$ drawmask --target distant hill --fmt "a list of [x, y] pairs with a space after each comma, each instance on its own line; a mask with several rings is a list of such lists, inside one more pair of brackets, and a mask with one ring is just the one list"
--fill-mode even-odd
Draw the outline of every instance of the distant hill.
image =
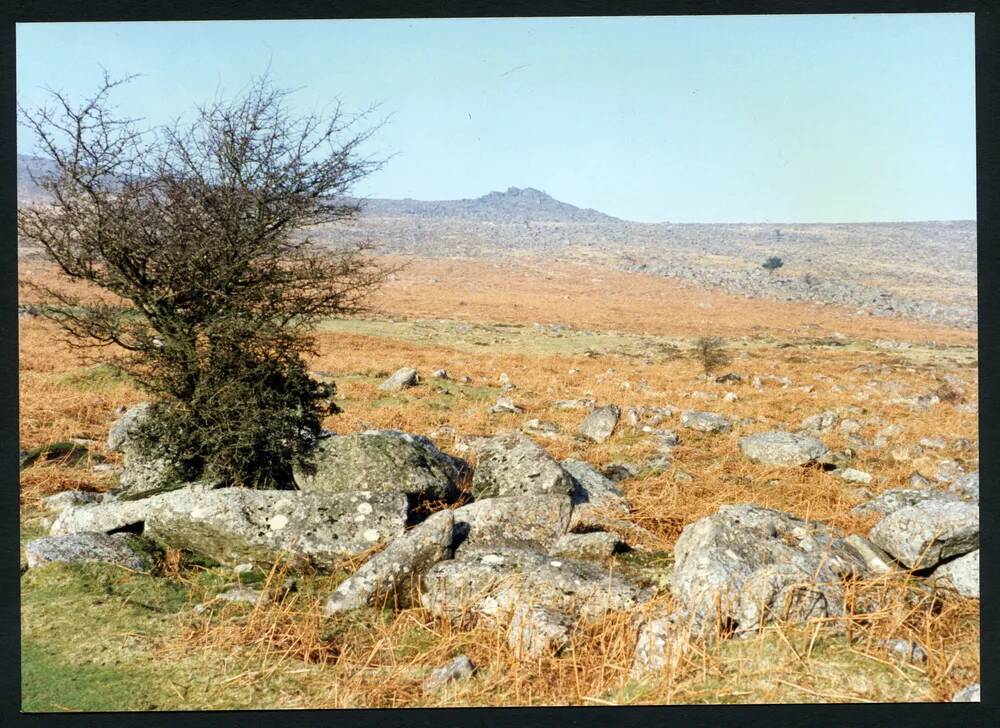
[[[977, 225], [975, 221], [949, 221], [821, 224], [811, 223], [685, 224], [631, 222], [562, 202], [535, 188], [511, 188], [472, 199], [434, 201], [383, 199], [360, 199], [363, 213], [354, 220], [309, 231], [317, 239], [329, 245], [374, 241], [381, 252], [426, 257], [504, 258], [513, 254], [607, 265], [624, 270], [672, 277], [746, 296], [831, 303], [881, 315], [904, 315], [964, 327], [977, 325]], [[45, 193], [33, 183], [29, 172], [50, 170], [52, 163], [38, 157], [17, 156], [18, 198], [22, 203], [44, 198]], [[772, 274], [760, 266], [770, 256], [781, 257], [785, 266]]]
[[622, 221], [593, 209], [584, 209], [555, 199], [543, 191], [532, 188], [509, 187], [505, 192], [495, 191], [474, 199], [434, 201], [425, 201], [410, 199], [368, 199], [362, 201], [364, 215], [370, 217], [391, 217], [446, 218], [501, 223], [542, 222], [611, 223]]
[[17, 199], [26, 201], [42, 199], [47, 194], [35, 184], [32, 178], [32, 174], [37, 176], [51, 171], [55, 168], [54, 162], [39, 157], [18, 154], [16, 158], [17, 166]]
[[[447, 218], [463, 220], [502, 223], [547, 222], [604, 223], [623, 222], [618, 219], [595, 210], [581, 208], [555, 199], [543, 191], [532, 188], [509, 187], [505, 192], [495, 191], [474, 199], [427, 201], [411, 199], [386, 199], [380, 198], [360, 200], [365, 217], [413, 217], [429, 219]], [[17, 187], [19, 200], [33, 200], [42, 198], [46, 194], [32, 180], [31, 175], [50, 171], [55, 165], [49, 160], [27, 155], [17, 155]]]

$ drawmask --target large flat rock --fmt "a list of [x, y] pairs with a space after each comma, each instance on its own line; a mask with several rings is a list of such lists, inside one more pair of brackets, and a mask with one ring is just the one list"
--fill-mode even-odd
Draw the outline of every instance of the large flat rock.
[[948, 502], [935, 499], [928, 500], [893, 511], [873, 527], [869, 535], [870, 540], [909, 568], [920, 569], [932, 567], [950, 557], [969, 553], [979, 547], [979, 509], [977, 504], [965, 502]]
[[405, 494], [364, 491], [349, 493], [305, 493], [297, 491], [253, 490], [241, 488], [207, 489], [185, 488], [135, 501], [116, 501], [65, 509], [52, 526], [52, 534], [138, 530], [151, 539], [170, 547], [192, 551], [224, 563], [273, 562], [280, 557], [288, 558], [295, 566], [309, 565], [319, 568], [330, 568], [345, 556], [363, 552], [381, 540], [394, 537], [403, 532], [408, 512], [408, 502]]
[[51, 563], [86, 563], [91, 562], [115, 564], [137, 571], [146, 571], [153, 565], [147, 549], [143, 548], [142, 539], [131, 534], [121, 533], [110, 535], [102, 533], [83, 532], [43, 537], [25, 543], [25, 554], [28, 568], [35, 568]]
[[824, 444], [815, 438], [805, 435], [776, 430], [747, 436], [741, 439], [739, 444], [743, 454], [752, 461], [766, 465], [783, 466], [795, 466], [810, 463], [827, 454], [828, 450]]
[[804, 520], [780, 511], [745, 504], [722, 506], [718, 512], [685, 526], [675, 546], [675, 561], [671, 590], [702, 628], [720, 618], [733, 621], [741, 632], [752, 631], [769, 619], [771, 608], [780, 609], [790, 599], [803, 601], [803, 606], [794, 613], [835, 616], [843, 612], [843, 581], [852, 576], [865, 574], [868, 570], [865, 560], [842, 540], [840, 532], [822, 523]]
[[596, 564], [563, 558], [555, 558], [530, 548], [507, 546], [478, 546], [466, 550], [453, 560], [439, 562], [427, 572], [423, 580], [422, 605], [436, 615], [456, 619], [468, 616], [490, 619], [499, 619], [512, 614], [522, 603], [572, 614], [581, 619], [594, 618], [610, 611], [627, 610], [649, 599], [652, 593]]
[[460, 551], [478, 544], [528, 542], [547, 549], [568, 531], [573, 507], [569, 496], [556, 494], [530, 496], [487, 498], [456, 509], [454, 513], [457, 537], [461, 542]]
[[620, 417], [620, 408], [615, 405], [605, 405], [591, 411], [580, 425], [580, 433], [585, 437], [597, 443], [602, 443], [609, 439], [613, 433]]
[[469, 468], [466, 463], [443, 452], [428, 438], [395, 430], [374, 430], [346, 435], [334, 435], [321, 438], [305, 463], [297, 466], [293, 472], [296, 483], [302, 491], [347, 492], [362, 490], [403, 493], [420, 498], [450, 502], [458, 496], [458, 484]]
[[556, 494], [567, 495], [573, 491], [573, 480], [563, 467], [542, 448], [521, 433], [510, 433], [495, 437], [481, 444], [477, 451], [478, 459], [472, 482], [472, 492], [477, 499], [502, 496]]
[[452, 511], [444, 510], [434, 514], [408, 532], [395, 538], [386, 548], [369, 559], [350, 577], [340, 584], [325, 604], [325, 614], [329, 615], [366, 606], [377, 606], [383, 602], [395, 606], [405, 606], [409, 604], [410, 593], [422, 574], [436, 563], [451, 556], [454, 520]]

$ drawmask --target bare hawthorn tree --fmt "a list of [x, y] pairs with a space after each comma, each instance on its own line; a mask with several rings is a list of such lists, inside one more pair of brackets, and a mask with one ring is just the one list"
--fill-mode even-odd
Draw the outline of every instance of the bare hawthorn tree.
[[137, 120], [117, 116], [109, 101], [113, 91], [128, 79], [106, 77], [96, 93], [79, 105], [54, 90], [46, 106], [19, 109], [20, 122], [34, 133], [42, 153], [55, 162], [54, 171], [36, 180], [51, 199], [18, 210], [18, 236], [38, 246], [67, 278], [103, 289], [105, 296], [71, 294], [72, 285], [47, 287], [25, 281], [46, 303], [35, 310], [62, 325], [74, 346], [121, 347], [114, 360], [152, 394], [155, 416], [147, 418], [140, 438], [182, 466], [186, 477], [208, 474], [229, 483], [278, 488], [289, 482], [291, 463], [318, 433], [322, 414], [317, 403], [330, 395], [308, 377], [302, 355], [312, 350], [311, 328], [319, 318], [358, 312], [391, 270], [372, 260], [368, 244], [332, 249], [319, 246], [308, 230], [352, 218], [360, 209], [347, 195], [355, 183], [379, 168], [384, 161], [362, 156], [360, 149], [378, 127], [360, 128], [372, 111], [349, 117], [338, 104], [325, 113], [294, 115], [288, 104], [289, 91], [276, 88], [266, 76], [254, 81], [241, 95], [196, 107], [190, 119], [142, 131]]

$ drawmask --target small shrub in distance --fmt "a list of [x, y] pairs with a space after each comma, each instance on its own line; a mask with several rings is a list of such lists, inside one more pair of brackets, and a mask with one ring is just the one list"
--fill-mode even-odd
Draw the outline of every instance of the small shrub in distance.
[[784, 264], [781, 258], [776, 256], [770, 256], [761, 266], [770, 272], [772, 272], [779, 268], [783, 267]]
[[706, 375], [729, 363], [731, 359], [725, 349], [723, 339], [713, 336], [706, 336], [696, 340], [692, 356], [701, 364]]

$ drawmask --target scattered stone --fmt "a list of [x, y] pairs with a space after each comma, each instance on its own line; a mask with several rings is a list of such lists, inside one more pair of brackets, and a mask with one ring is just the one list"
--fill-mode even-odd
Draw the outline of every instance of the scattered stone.
[[694, 478], [690, 473], [683, 469], [675, 466], [671, 472], [671, 479], [675, 482], [683, 484], [687, 484], [693, 482]]
[[959, 498], [951, 494], [929, 489], [894, 489], [885, 492], [873, 499], [857, 506], [852, 509], [853, 514], [863, 516], [875, 514], [887, 515], [905, 507], [928, 501], [932, 501], [944, 503], [955, 502], [961, 502]]
[[980, 682], [963, 688], [955, 693], [952, 699], [952, 702], [981, 702], [980, 696], [981, 694], [981, 687]]
[[454, 449], [459, 452], [476, 452], [482, 446], [492, 440], [493, 435], [455, 435], [453, 445]]
[[254, 605], [258, 603], [263, 594], [261, 590], [243, 587], [234, 588], [219, 594], [215, 598], [216, 600], [234, 603], [244, 603]]
[[459, 550], [465, 550], [479, 544], [503, 543], [516, 544], [526, 542], [546, 549], [557, 542], [569, 530], [572, 510], [571, 498], [564, 494], [546, 494], [488, 498], [468, 504], [454, 511], [455, 531], [455, 541], [460, 544]]
[[383, 391], [396, 392], [415, 385], [419, 383], [419, 379], [416, 368], [408, 367], [404, 367], [399, 369], [379, 385], [378, 389]]
[[570, 533], [562, 535], [549, 550], [550, 555], [581, 559], [603, 559], [611, 557], [621, 544], [620, 537], [610, 533], [597, 531], [585, 533]]
[[681, 414], [680, 422], [682, 426], [699, 431], [709, 433], [721, 433], [729, 431], [732, 426], [728, 419], [719, 414], [699, 411], [686, 411]]
[[836, 472], [844, 481], [854, 483], [869, 484], [872, 480], [872, 475], [866, 472], [851, 468], [847, 468]]
[[843, 451], [829, 451], [823, 455], [817, 458], [815, 462], [819, 464], [832, 465], [836, 469], [846, 469], [853, 460], [853, 453], [848, 449]]
[[515, 610], [508, 630], [507, 643], [517, 657], [536, 657], [543, 654], [556, 652], [566, 644], [573, 624], [572, 617], [565, 612], [545, 607], [526, 604], [520, 604]]
[[454, 559], [440, 562], [430, 569], [423, 579], [422, 606], [433, 614], [451, 619], [472, 618], [496, 619], [513, 611], [523, 603], [576, 614], [585, 619], [596, 618], [610, 611], [627, 610], [652, 597], [652, 592], [598, 565], [567, 558], [555, 559], [533, 549], [507, 546], [478, 546], [466, 550]]
[[659, 407], [642, 408], [641, 412], [647, 423], [654, 427], [660, 425], [663, 421], [672, 417], [678, 412], [675, 407], [669, 406]]
[[478, 460], [472, 483], [472, 493], [478, 499], [508, 495], [559, 494], [569, 494], [574, 488], [572, 477], [545, 450], [520, 433], [511, 433], [495, 437], [481, 445], [478, 451]]
[[709, 629], [717, 617], [732, 620], [741, 634], [749, 634], [770, 618], [771, 607], [782, 611], [784, 605], [794, 605], [793, 615], [835, 617], [843, 613], [843, 580], [866, 572], [865, 562], [842, 540], [840, 532], [822, 523], [803, 520], [779, 511], [750, 505], [722, 506], [718, 512], [686, 526], [675, 546], [675, 564], [670, 591], [683, 603], [698, 633]]
[[370, 606], [377, 606], [383, 602], [406, 606], [410, 600], [410, 591], [422, 574], [436, 563], [451, 556], [455, 520], [452, 511], [444, 510], [435, 513], [411, 530], [393, 540], [386, 548], [369, 559], [358, 570], [339, 585], [326, 603], [324, 611], [326, 616], [345, 611]]
[[930, 578], [933, 582], [950, 586], [963, 596], [978, 599], [980, 598], [979, 574], [980, 570], [980, 550], [978, 549], [942, 564], [933, 571]]
[[900, 436], [903, 432], [903, 428], [896, 424], [891, 424], [881, 429], [877, 434], [876, 437], [890, 439]]
[[811, 619], [822, 619], [842, 613], [842, 597], [839, 586], [814, 584], [814, 574], [800, 565], [792, 563], [769, 563], [759, 567], [744, 580], [741, 586], [735, 614], [736, 636], [742, 637], [754, 634], [776, 614], [780, 619], [803, 623]]
[[168, 546], [198, 553], [223, 563], [273, 563], [281, 555], [291, 560], [293, 566], [308, 565], [323, 569], [333, 567], [345, 556], [363, 552], [381, 540], [402, 533], [409, 514], [406, 494], [364, 491], [345, 493], [258, 490], [239, 488], [210, 489], [194, 485], [136, 501], [115, 501], [64, 509], [51, 528], [52, 535], [87, 531], [104, 533], [128, 529], [140, 530], [151, 539]]
[[965, 474], [965, 470], [960, 463], [954, 460], [944, 460], [939, 462], [933, 476], [936, 481], [943, 483], [950, 483]]
[[670, 665], [676, 665], [685, 652], [689, 636], [685, 626], [686, 616], [678, 611], [666, 615], [645, 620], [639, 624], [637, 643], [631, 668], [631, 675], [636, 678], [652, 672], [660, 672]]
[[104, 493], [76, 490], [71, 490], [44, 497], [41, 500], [48, 509], [56, 512], [60, 512], [69, 507], [75, 507], [100, 502], [104, 498]]
[[952, 445], [954, 449], [962, 451], [972, 451], [978, 449], [978, 444], [975, 442], [967, 438], [958, 438], [954, 440]]
[[601, 473], [612, 482], [617, 483], [634, 477], [640, 473], [640, 467], [633, 464], [623, 463], [612, 463], [602, 469]]
[[642, 429], [651, 434], [657, 439], [658, 443], [661, 448], [672, 448], [679, 444], [679, 437], [675, 431], [666, 429], [656, 429], [645, 427]]
[[107, 448], [113, 452], [122, 452], [138, 426], [149, 413], [151, 402], [142, 402], [126, 410], [112, 426], [107, 439]]
[[635, 428], [640, 425], [640, 417], [638, 408], [629, 406], [625, 411], [626, 420], [631, 427]]
[[738, 383], [742, 381], [742, 377], [740, 375], [733, 372], [729, 372], [715, 378], [715, 382], [720, 384], [733, 383]]
[[828, 450], [824, 444], [816, 439], [808, 436], [781, 431], [770, 431], [741, 438], [740, 443], [741, 452], [752, 461], [767, 465], [784, 466], [805, 465], [827, 454]]
[[607, 405], [592, 410], [581, 425], [580, 432], [583, 436], [595, 442], [600, 443], [604, 442], [611, 437], [620, 417], [620, 409], [615, 405]]
[[128, 440], [122, 447], [124, 451], [124, 467], [119, 477], [115, 493], [132, 498], [138, 498], [181, 487], [185, 480], [182, 468], [176, 463], [159, 453], [140, 449], [136, 443]]
[[930, 499], [893, 511], [872, 528], [869, 538], [903, 564], [912, 569], [929, 568], [952, 556], [963, 555], [979, 547], [979, 506], [964, 502], [948, 502], [941, 499]]
[[733, 402], [739, 399], [735, 392], [728, 392], [723, 395], [723, 400], [727, 402]]
[[623, 514], [628, 514], [628, 505], [625, 499], [624, 492], [616, 486], [614, 482], [588, 463], [573, 459], [568, 459], [561, 462], [561, 466], [572, 477], [573, 487], [571, 494], [572, 502], [575, 508], [589, 505], [617, 511]]
[[510, 413], [519, 414], [524, 412], [524, 410], [513, 402], [510, 398], [504, 397], [499, 397], [494, 405], [490, 408], [489, 412], [496, 414]]
[[468, 472], [468, 463], [443, 452], [428, 438], [395, 430], [372, 430], [358, 433], [322, 438], [311, 452], [307, 462], [296, 465], [293, 470], [295, 482], [302, 491], [343, 493], [353, 491], [398, 492], [420, 498], [450, 502], [458, 496], [458, 485]]
[[445, 369], [438, 369], [433, 371], [431, 376], [436, 379], [448, 380], [450, 377], [448, 373]]
[[[237, 587], [217, 595], [212, 599], [206, 602], [195, 605], [193, 609], [195, 613], [200, 615], [205, 613], [213, 602], [241, 603], [254, 606], [258, 604], [264, 596], [264, 592], [260, 590], [246, 587]], [[268, 594], [268, 601], [277, 601], [276, 595], [272, 594]], [[292, 590], [286, 585], [285, 592]]]
[[538, 418], [529, 420], [523, 424], [522, 429], [523, 431], [545, 437], [553, 437], [560, 433], [560, 427], [553, 422], [537, 419]]
[[954, 493], [978, 503], [979, 501], [979, 470], [957, 478], [948, 488], [949, 492]]
[[932, 481], [924, 476], [920, 473], [915, 471], [908, 478], [907, 482], [910, 487], [916, 489], [925, 489], [929, 488], [933, 485]]
[[450, 683], [470, 678], [474, 673], [475, 667], [469, 657], [463, 654], [456, 657], [444, 665], [435, 669], [422, 685], [422, 690], [426, 693], [433, 693], [443, 688]]
[[852, 450], [863, 452], [874, 450], [874, 445], [863, 437], [855, 433], [849, 433], [844, 436], [846, 441], [850, 446]]
[[557, 409], [578, 409], [591, 410], [594, 408], [595, 404], [594, 400], [588, 399], [572, 399], [570, 400], [560, 400], [555, 402], [554, 405]]
[[881, 640], [877, 643], [880, 647], [884, 647], [893, 657], [904, 662], [916, 664], [922, 664], [926, 663], [927, 657], [926, 651], [916, 643], [910, 641], [897, 638]]
[[838, 429], [841, 433], [850, 435], [859, 433], [862, 429], [861, 423], [853, 419], [845, 419], [840, 424]]
[[765, 384], [775, 384], [783, 388], [786, 388], [792, 384], [791, 380], [786, 377], [771, 375], [756, 375], [752, 378], [751, 383], [754, 388], [759, 390], [764, 388]]
[[852, 534], [843, 539], [844, 544], [853, 550], [862, 560], [870, 572], [881, 575], [889, 573], [898, 569], [893, 559], [889, 555], [866, 538], [856, 534]]
[[49, 563], [86, 563], [91, 562], [115, 564], [136, 571], [148, 571], [152, 565], [152, 561], [142, 539], [132, 534], [120, 533], [110, 535], [97, 532], [79, 532], [45, 537], [32, 540], [25, 544], [25, 554], [28, 568], [36, 568]]
[[947, 448], [947, 443], [944, 437], [938, 436], [933, 437], [924, 437], [920, 439], [918, 443], [922, 448], [929, 449], [935, 449], [939, 450]]
[[653, 456], [645, 460], [639, 465], [640, 473], [645, 474], [653, 474], [662, 472], [669, 469], [673, 466], [673, 462], [668, 452], [664, 454]]

